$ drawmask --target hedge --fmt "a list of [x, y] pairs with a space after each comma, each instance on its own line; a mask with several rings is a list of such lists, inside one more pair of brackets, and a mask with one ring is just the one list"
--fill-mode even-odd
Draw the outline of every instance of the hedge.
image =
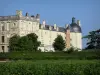
[[0, 53], [0, 59], [4, 59], [17, 60], [47, 60], [45, 59], [49, 60], [47, 59], [51, 60], [50, 59], [56, 60], [63, 59], [67, 60], [70, 59], [80, 59], [81, 60], [86, 59], [90, 60], [95, 59], [100, 59], [100, 51], [83, 51], [79, 52], [74, 52], [70, 54], [69, 54], [65, 52], [14, 52], [4, 53]]
[[65, 61], [64, 63], [60, 62], [59, 63], [57, 59], [56, 63], [47, 63], [49, 62], [45, 63], [47, 62], [44, 63], [39, 61], [35, 63], [34, 63], [31, 61], [28, 62], [24, 61], [11, 62], [5, 63], [0, 63], [0, 75], [100, 75], [100, 63], [98, 62], [93, 63], [90, 59], [91, 63], [89, 61], [89, 64], [87, 60], [86, 62], [88, 63], [70, 63], [70, 64]]

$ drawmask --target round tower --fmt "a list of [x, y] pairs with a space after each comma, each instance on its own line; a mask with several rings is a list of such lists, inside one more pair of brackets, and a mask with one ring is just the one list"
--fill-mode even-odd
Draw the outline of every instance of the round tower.
[[81, 50], [82, 48], [82, 31], [80, 25], [80, 21], [78, 20], [76, 24], [76, 22], [74, 16], [72, 19], [72, 23], [70, 25], [70, 33], [71, 45], [75, 48], [77, 48]]

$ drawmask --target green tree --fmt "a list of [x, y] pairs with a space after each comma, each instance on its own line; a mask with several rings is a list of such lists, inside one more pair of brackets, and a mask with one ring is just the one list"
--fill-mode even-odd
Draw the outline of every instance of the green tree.
[[41, 42], [38, 41], [38, 36], [34, 33], [29, 34], [27, 35], [28, 39], [32, 41], [33, 47], [32, 45], [33, 50], [38, 50], [36, 49], [40, 46]]
[[19, 51], [32, 51], [33, 50], [32, 47], [33, 45], [32, 40], [28, 40], [30, 39], [26, 36], [24, 36], [20, 38], [18, 42], [19, 46], [18, 44]]
[[100, 29], [97, 29], [99, 30], [89, 32], [89, 35], [84, 36], [83, 38], [87, 38], [88, 40], [86, 49], [100, 49]]
[[65, 46], [65, 41], [64, 41], [62, 36], [60, 35], [58, 35], [56, 39], [54, 41], [53, 46], [55, 50], [59, 50], [60, 51], [64, 50]]
[[35, 33], [32, 33], [25, 36], [21, 37], [20, 37], [16, 35], [10, 38], [9, 43], [10, 45], [9, 46], [11, 51], [36, 51], [40, 45], [41, 44], [38, 40], [37, 41], [38, 37]]
[[20, 38], [20, 36], [16, 35], [12, 36], [9, 40], [9, 47], [10, 51], [13, 51], [18, 50], [18, 42]]
[[100, 30], [99, 28], [96, 32], [96, 38], [97, 44], [96, 48], [99, 49], [100, 49]]

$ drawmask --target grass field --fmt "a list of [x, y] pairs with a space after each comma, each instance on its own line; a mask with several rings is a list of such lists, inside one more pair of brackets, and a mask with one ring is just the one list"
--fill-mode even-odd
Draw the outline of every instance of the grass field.
[[87, 51], [75, 52], [68, 54], [70, 53], [62, 52], [53, 52], [55, 53], [49, 52], [45, 53], [35, 52], [16, 52], [4, 53], [0, 53], [0, 59], [9, 59], [9, 61], [7, 62], [1, 62], [0, 65], [0, 75], [100, 75], [100, 51], [98, 50], [90, 50], [92, 51]]

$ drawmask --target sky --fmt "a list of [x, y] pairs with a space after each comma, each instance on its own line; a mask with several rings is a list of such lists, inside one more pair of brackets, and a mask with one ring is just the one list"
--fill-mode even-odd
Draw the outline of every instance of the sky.
[[[0, 16], [1, 16], [15, 15], [16, 14], [16, 10], [22, 10], [24, 16], [27, 11], [29, 14], [30, 15], [36, 15], [37, 13], [40, 14], [40, 21], [41, 23], [44, 19], [46, 22], [46, 24], [48, 24], [52, 25], [56, 23], [58, 25], [56, 26], [61, 26], [65, 27], [65, 24], [70, 24], [71, 22], [72, 17], [74, 17], [77, 19], [75, 20], [80, 20], [81, 22], [82, 34], [83, 36], [87, 35], [90, 31], [95, 30], [100, 28], [100, 0], [0, 0]], [[86, 46], [87, 39], [83, 39], [83, 48], [87, 47]]]

